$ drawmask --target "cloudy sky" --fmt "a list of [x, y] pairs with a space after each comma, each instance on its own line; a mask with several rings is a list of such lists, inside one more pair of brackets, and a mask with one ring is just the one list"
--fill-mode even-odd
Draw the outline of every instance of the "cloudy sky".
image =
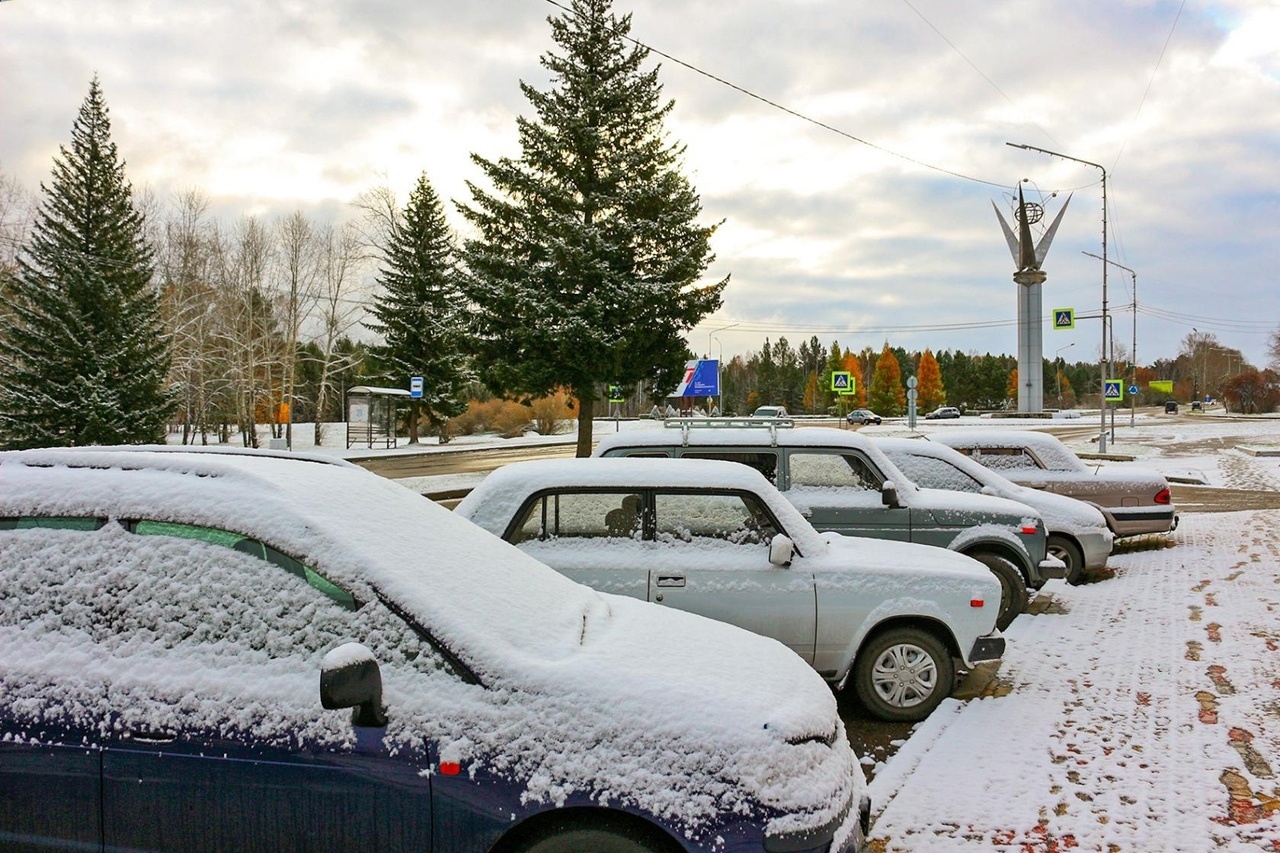
[[[693, 350], [728, 357], [784, 335], [795, 345], [812, 335], [856, 349], [882, 345], [1016, 354], [1014, 266], [992, 207], [1008, 210], [1017, 184], [1054, 214], [1068, 193], [1074, 194], [1045, 266], [1044, 307], [1097, 313], [1103, 296], [1102, 249], [1101, 170], [1005, 145], [1019, 142], [1100, 164], [1107, 170], [1108, 257], [1136, 272], [1138, 361], [1174, 356], [1194, 328], [1264, 364], [1268, 334], [1280, 325], [1280, 238], [1280, 6], [1253, 0], [617, 0], [615, 11], [632, 14], [632, 36], [656, 50], [665, 94], [676, 102], [667, 126], [672, 140], [686, 146], [684, 169], [703, 199], [705, 222], [724, 221], [712, 242], [717, 258], [708, 278], [732, 275], [723, 308], [689, 336]], [[362, 192], [387, 182], [403, 196], [424, 170], [444, 199], [469, 199], [465, 181], [480, 179], [469, 155], [517, 155], [515, 117], [533, 115], [517, 84], [549, 85], [538, 58], [552, 47], [547, 17], [563, 13], [547, 0], [331, 0], [327, 3], [164, 0], [6, 0], [0, 3], [0, 171], [34, 191], [47, 176], [94, 74], [99, 76], [130, 179], [165, 199], [190, 188], [207, 194], [221, 219], [302, 211], [334, 221], [354, 216], [348, 204]], [[1101, 323], [1082, 319], [1074, 331], [1045, 330], [1044, 356], [1096, 360]], [[1118, 342], [1133, 345], [1132, 278], [1111, 265], [1106, 291]]]

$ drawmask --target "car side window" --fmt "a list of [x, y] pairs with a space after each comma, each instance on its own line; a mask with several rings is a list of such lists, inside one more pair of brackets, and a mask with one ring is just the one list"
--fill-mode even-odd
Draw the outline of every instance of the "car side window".
[[718, 541], [738, 545], [752, 545], [768, 543], [777, 532], [776, 526], [767, 512], [757, 499], [748, 495], [699, 492], [695, 493], [660, 493], [655, 496], [655, 517], [656, 533], [658, 541], [673, 542], [680, 541], [689, 543]]
[[758, 471], [768, 479], [770, 483], [777, 484], [778, 453], [770, 451], [729, 451], [687, 450], [682, 454], [683, 458], [706, 459], [731, 461], [747, 465]]
[[623, 491], [612, 492], [564, 492], [540, 496], [526, 506], [510, 538], [515, 543], [531, 540], [559, 538], [602, 538], [613, 537], [640, 538], [643, 527], [643, 496], [639, 493]]
[[905, 453], [892, 455], [893, 462], [908, 478], [921, 487], [975, 493], [980, 493], [983, 485], [967, 473], [946, 461], [932, 457]]
[[848, 453], [793, 451], [789, 457], [789, 482], [792, 489], [807, 487], [848, 489], [880, 492], [884, 479], [860, 455]]
[[25, 517], [21, 518], [0, 518], [0, 530], [38, 529], [36, 528], [90, 531], [99, 529], [106, 521], [105, 519], [89, 517]]
[[994, 470], [1034, 470], [1042, 467], [1036, 458], [1029, 453], [1024, 448], [1012, 447], [985, 447], [973, 449], [972, 456], [983, 465]]
[[233, 549], [272, 564], [304, 580], [311, 586], [348, 610], [356, 610], [360, 605], [353, 596], [310, 567], [287, 555], [257, 540], [232, 532], [203, 526], [145, 520], [139, 520], [133, 524], [133, 532], [142, 536], [161, 535], [192, 539]]

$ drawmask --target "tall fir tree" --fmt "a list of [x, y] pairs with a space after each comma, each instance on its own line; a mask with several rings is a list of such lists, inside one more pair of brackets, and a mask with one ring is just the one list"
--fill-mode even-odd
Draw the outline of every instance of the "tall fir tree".
[[72, 128], [71, 143], [55, 157], [50, 185], [41, 187], [43, 198], [11, 284], [12, 310], [4, 351], [0, 355], [0, 440], [8, 447], [162, 442], [174, 401], [165, 384], [170, 360], [168, 339], [161, 321], [158, 294], [152, 282], [154, 256], [145, 236], [143, 216], [134, 205], [124, 165], [111, 138], [107, 107], [96, 76]]
[[464, 412], [467, 405], [466, 387], [470, 377], [464, 352], [466, 337], [463, 331], [455, 245], [444, 216], [443, 205], [424, 173], [416, 184], [401, 215], [390, 221], [378, 279], [381, 289], [370, 310], [374, 319], [364, 323], [384, 339], [370, 350], [374, 370], [389, 386], [407, 388], [412, 376], [423, 377], [423, 397], [411, 400], [408, 424], [410, 444], [418, 441], [419, 423], [423, 418], [443, 443], [449, 441], [448, 419]]
[[492, 194], [470, 184], [473, 202], [461, 210], [480, 235], [464, 247], [466, 292], [473, 305], [478, 354], [486, 383], [495, 393], [541, 395], [563, 386], [576, 398], [579, 418], [577, 455], [590, 454], [592, 405], [606, 384], [644, 382], [652, 394], [667, 395], [676, 387], [689, 351], [682, 335], [719, 306], [727, 278], [710, 286], [697, 283], [713, 259], [708, 242], [716, 227], [695, 224], [702, 209], [697, 194], [678, 169], [683, 148], [667, 143], [662, 125], [674, 103], [662, 101], [656, 70], [642, 70], [649, 51], [629, 43], [630, 18], [613, 15], [610, 0], [573, 0], [566, 14], [548, 19], [559, 52], [551, 51], [540, 60], [553, 79], [547, 92], [520, 83], [537, 117], [517, 119], [521, 158], [492, 161], [472, 155], [496, 191]]

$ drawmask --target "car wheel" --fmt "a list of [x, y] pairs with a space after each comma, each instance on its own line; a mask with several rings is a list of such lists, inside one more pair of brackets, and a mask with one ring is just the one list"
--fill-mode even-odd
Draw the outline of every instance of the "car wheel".
[[1059, 534], [1049, 535], [1047, 546], [1049, 556], [1054, 557], [1062, 561], [1067, 567], [1066, 582], [1075, 586], [1082, 583], [1085, 571], [1084, 558], [1081, 550], [1076, 544], [1066, 537]]
[[873, 638], [859, 653], [854, 666], [854, 691], [869, 712], [879, 719], [895, 721], [917, 721], [925, 719], [951, 691], [955, 677], [954, 663], [949, 652], [933, 634], [914, 628], [897, 628]]
[[980, 552], [969, 555], [987, 566], [1000, 582], [1001, 590], [1001, 599], [995, 627], [1005, 630], [1018, 615], [1026, 611], [1029, 598], [1023, 575], [1011, 561], [999, 555], [986, 552]]
[[669, 853], [677, 848], [665, 840], [657, 837], [656, 831], [631, 831], [621, 826], [614, 826], [611, 821], [599, 826], [587, 825], [568, 826], [558, 821], [536, 833], [515, 848], [515, 853], [605, 853]]

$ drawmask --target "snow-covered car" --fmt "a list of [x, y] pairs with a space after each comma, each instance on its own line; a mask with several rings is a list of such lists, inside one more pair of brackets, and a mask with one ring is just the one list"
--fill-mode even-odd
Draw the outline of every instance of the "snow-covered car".
[[959, 409], [955, 407], [944, 406], [937, 408], [925, 415], [926, 420], [949, 419], [957, 419], [961, 417], [961, 413]]
[[580, 583], [721, 620], [779, 640], [793, 650], [839, 690], [849, 685], [871, 713], [888, 720], [922, 720], [952, 691], [957, 657], [964, 667], [1002, 656], [1005, 641], [994, 627], [1002, 588], [983, 564], [961, 554], [925, 546], [821, 534], [757, 471], [733, 462], [659, 459], [572, 459], [514, 463], [494, 471], [457, 506], [455, 512], [517, 545], [521, 550]]
[[846, 414], [846, 422], [852, 425], [864, 425], [873, 424], [878, 425], [882, 423], [882, 417], [868, 409], [856, 409]]
[[875, 443], [912, 481], [923, 487], [993, 495], [1024, 503], [1038, 512], [1044, 520], [1048, 534], [1047, 551], [1067, 566], [1066, 580], [1073, 584], [1080, 583], [1088, 572], [1104, 569], [1113, 544], [1113, 536], [1102, 513], [1094, 506], [1072, 498], [1018, 485], [949, 446], [936, 441], [898, 438], [874, 438]]
[[992, 430], [942, 431], [931, 437], [958, 450], [1010, 480], [1021, 485], [1068, 496], [1094, 505], [1102, 512], [1113, 534], [1117, 537], [1170, 532], [1176, 528], [1178, 519], [1167, 480], [1158, 472], [1130, 463], [1089, 466], [1053, 435], [1037, 432]]
[[633, 430], [604, 436], [592, 456], [670, 456], [687, 459], [719, 459], [743, 463], [761, 472], [800, 510], [816, 529], [845, 535], [897, 540], [948, 548], [982, 561], [1001, 582], [1002, 592], [997, 627], [1003, 630], [1027, 607], [1027, 587], [1040, 588], [1046, 578], [1065, 576], [1065, 565], [1047, 555], [1046, 531], [1037, 513], [1025, 505], [985, 495], [967, 495], [916, 486], [864, 435], [844, 429], [817, 427], [799, 429], [786, 422], [746, 425], [731, 419], [687, 419], [666, 421], [663, 428]]
[[781, 406], [760, 406], [754, 412], [753, 417], [758, 418], [784, 418], [788, 417], [788, 413], [785, 407]]
[[0, 840], [0, 846], [96, 850], [661, 851], [853, 850], [861, 845], [868, 813], [862, 777], [826, 683], [783, 645], [728, 625], [581, 586], [443, 508], [351, 464], [265, 454], [84, 448], [0, 453]]

